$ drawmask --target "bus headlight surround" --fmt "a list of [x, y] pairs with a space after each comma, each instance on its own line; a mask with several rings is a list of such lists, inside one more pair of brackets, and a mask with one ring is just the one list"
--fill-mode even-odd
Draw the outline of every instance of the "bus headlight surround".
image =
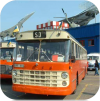
[[61, 77], [64, 79], [66, 79], [68, 76], [67, 72], [62, 72]]
[[12, 73], [12, 75], [16, 76], [17, 75], [17, 71], [15, 70], [13, 70]]

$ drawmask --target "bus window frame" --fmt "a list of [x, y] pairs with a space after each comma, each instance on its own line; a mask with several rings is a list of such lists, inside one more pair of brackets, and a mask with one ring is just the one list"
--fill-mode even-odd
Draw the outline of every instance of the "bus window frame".
[[[22, 42], [22, 44], [18, 44], [18, 42], [17, 42], [17, 45], [16, 45], [17, 46], [16, 56], [18, 54], [19, 48], [18, 48], [20, 46], [22, 47], [23, 46], [25, 48], [24, 46], [25, 43]], [[65, 60], [63, 62], [68, 62], [69, 61], [69, 54], [68, 54], [68, 60], [67, 61], [65, 61], [67, 59], [65, 58]], [[40, 62], [50, 62], [50, 61], [40, 61]], [[66, 50], [64, 54], [65, 54], [66, 57], [66, 53], [67, 53]], [[40, 60], [40, 55], [39, 58], [37, 62]], [[36, 62], [36, 61], [30, 61], [30, 62]], [[21, 62], [23, 61], [26, 61], [22, 59]], [[25, 49], [24, 49], [24, 54], [25, 54]], [[36, 41], [40, 41], [40, 40], [36, 40]], [[66, 39], [67, 42], [69, 42], [67, 41], [68, 39]], [[69, 40], [70, 42], [71, 40]], [[28, 49], [26, 48], [26, 50]], [[54, 60], [53, 62], [55, 62]], [[18, 41], [21, 42], [21, 41]], [[70, 43], [68, 45], [71, 46], [69, 45]], [[39, 46], [38, 46], [39, 49]], [[56, 61], [59, 62], [59, 61]], [[66, 47], [66, 48], [68, 48]], [[40, 44], [39, 44], [40, 45]], [[28, 46], [28, 45], [27, 45]], [[21, 50], [22, 51], [22, 50]], [[21, 53], [21, 52], [20, 52]], [[27, 55], [26, 55], [27, 56]], [[24, 56], [25, 57], [25, 56]]]
[[[9, 48], [11, 49], [12, 49], [12, 55], [11, 62], [13, 62], [14, 56], [14, 50], [15, 48]], [[0, 50], [5, 49], [9, 49], [8, 47], [6, 48], [0, 48]], [[0, 59], [1, 60], [8, 60], [6, 59]]]

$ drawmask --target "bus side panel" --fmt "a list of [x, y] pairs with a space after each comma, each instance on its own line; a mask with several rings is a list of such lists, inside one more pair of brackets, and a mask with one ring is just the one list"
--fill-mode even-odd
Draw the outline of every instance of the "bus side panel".
[[81, 64], [79, 67], [80, 69], [81, 67], [81, 72], [80, 70], [78, 76], [79, 78], [79, 84], [81, 81], [85, 76], [87, 72], [87, 60], [80, 60]]
[[71, 76], [72, 80], [71, 83], [72, 81], [72, 86], [73, 92], [76, 88], [76, 80], [78, 77], [78, 85], [81, 81], [83, 77], [84, 79], [85, 73], [86, 68], [87, 70], [87, 60], [76, 60], [75, 63], [71, 63], [71, 67], [72, 67], [71, 73], [72, 75], [71, 74], [72, 78]]
[[76, 81], [77, 75], [77, 71], [81, 71], [77, 69], [79, 69], [79, 66], [80, 60], [76, 60], [75, 63], [72, 63], [71, 61], [70, 65], [72, 69], [70, 69], [71, 73], [71, 83], [72, 85], [71, 84], [72, 87], [73, 92], [76, 88]]

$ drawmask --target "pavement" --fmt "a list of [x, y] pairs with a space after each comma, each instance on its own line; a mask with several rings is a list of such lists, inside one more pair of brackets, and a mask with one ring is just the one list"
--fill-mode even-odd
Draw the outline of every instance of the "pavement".
[[[93, 97], [98, 91], [100, 83], [100, 76], [94, 76], [94, 72], [96, 71], [88, 71], [88, 75], [86, 75], [85, 79], [81, 81], [81, 82], [78, 86], [75, 94], [73, 94], [65, 96], [54, 96], [48, 95], [50, 96], [44, 95], [28, 94], [17, 92], [13, 91], [12, 88], [12, 80], [10, 79], [6, 80], [6, 79], [1, 80], [1, 88], [4, 94], [8, 97], [12, 99], [16, 99], [23, 100], [21, 99], [26, 100], [32, 100], [30, 99], [35, 100], [85, 100]], [[99, 69], [99, 73], [100, 75], [100, 71]]]

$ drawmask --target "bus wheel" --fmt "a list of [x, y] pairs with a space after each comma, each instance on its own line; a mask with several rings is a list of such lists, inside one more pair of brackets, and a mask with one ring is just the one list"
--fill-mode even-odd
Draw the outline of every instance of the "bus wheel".
[[85, 71], [85, 75], [82, 80], [84, 80], [86, 75], [86, 69]]
[[76, 83], [76, 88], [73, 92], [72, 94], [75, 94], [76, 92], [76, 91], [78, 84], [78, 74], [77, 72]]

